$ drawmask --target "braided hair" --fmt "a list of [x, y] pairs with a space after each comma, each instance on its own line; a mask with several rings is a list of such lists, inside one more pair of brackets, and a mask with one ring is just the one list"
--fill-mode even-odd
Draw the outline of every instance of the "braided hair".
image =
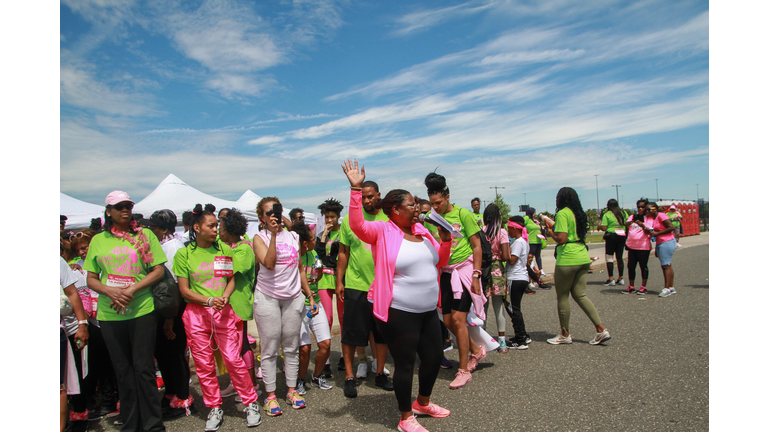
[[502, 223], [500, 210], [498, 206], [494, 203], [490, 203], [485, 209], [483, 213], [483, 222], [486, 227], [486, 233], [488, 237], [492, 242], [502, 229]]
[[[204, 218], [205, 216], [209, 215], [215, 217], [215, 213], [216, 209], [214, 205], [210, 204], [206, 204], [204, 208], [201, 204], [197, 203], [192, 212], [191, 225], [199, 224]], [[193, 244], [193, 250], [197, 248], [196, 234], [197, 234], [193, 228], [189, 232], [190, 243]], [[219, 251], [218, 242], [214, 242], [213, 247]]]
[[579, 196], [573, 188], [567, 187], [563, 187], [558, 192], [556, 198], [556, 203], [557, 211], [567, 207], [573, 212], [576, 220], [576, 225], [577, 235], [580, 241], [581, 242], [586, 244], [586, 240], [585, 240], [588, 228], [588, 220], [580, 202]]

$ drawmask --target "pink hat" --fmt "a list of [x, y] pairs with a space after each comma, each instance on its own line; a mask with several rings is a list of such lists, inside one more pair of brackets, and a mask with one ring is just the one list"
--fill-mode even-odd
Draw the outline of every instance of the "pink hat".
[[676, 208], [674, 204], [670, 206], [669, 209], [671, 210], [675, 210]]
[[127, 201], [135, 204], [131, 199], [129, 195], [125, 192], [116, 190], [108, 194], [106, 198], [105, 202], [107, 206], [114, 205], [118, 203]]

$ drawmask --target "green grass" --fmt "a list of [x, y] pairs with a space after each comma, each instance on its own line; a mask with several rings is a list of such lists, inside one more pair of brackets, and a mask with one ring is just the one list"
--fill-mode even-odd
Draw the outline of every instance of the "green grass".
[[595, 243], [604, 242], [603, 238], [603, 234], [601, 233], [602, 234], [592, 235], [587, 235], [586, 238], [586, 242], [589, 243]]

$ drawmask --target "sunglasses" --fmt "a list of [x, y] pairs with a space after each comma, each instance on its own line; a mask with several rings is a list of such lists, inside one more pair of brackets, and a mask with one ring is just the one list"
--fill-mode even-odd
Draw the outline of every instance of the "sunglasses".
[[134, 206], [134, 204], [132, 203], [119, 203], [115, 205], [114, 204], [113, 208], [118, 211], [122, 211], [123, 209], [132, 210]]
[[88, 237], [85, 233], [81, 232], [78, 232], [78, 233], [70, 235], [69, 238], [70, 242], [71, 241], [76, 238], [79, 238]]

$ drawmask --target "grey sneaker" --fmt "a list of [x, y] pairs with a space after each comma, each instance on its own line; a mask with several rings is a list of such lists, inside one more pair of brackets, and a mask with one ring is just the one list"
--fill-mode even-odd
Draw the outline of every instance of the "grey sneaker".
[[205, 426], [205, 431], [210, 432], [217, 431], [220, 427], [223, 421], [223, 410], [219, 407], [215, 407], [217, 408], [212, 408], [208, 416]]
[[618, 281], [617, 284], [623, 286], [625, 286], [625, 282], [624, 279], [622, 279]]
[[674, 287], [670, 287], [669, 290], [671, 295], [677, 293], [675, 288]]
[[604, 331], [600, 333], [597, 333], [594, 339], [588, 342], [592, 345], [597, 345], [611, 339], [611, 336], [607, 330], [608, 329], [604, 329]]
[[670, 289], [666, 288], [665, 288], [660, 292], [659, 297], [663, 298], [668, 297], [671, 295], [672, 295], [672, 291]]
[[297, 379], [296, 386], [295, 388], [297, 393], [302, 396], [306, 394], [305, 381], [302, 379]]
[[318, 377], [313, 376], [311, 382], [313, 387], [317, 387], [322, 390], [329, 390], [333, 387], [322, 375]]
[[244, 410], [246, 414], [247, 427], [255, 427], [261, 424], [262, 420], [259, 410], [258, 405], [254, 402], [247, 406]]

